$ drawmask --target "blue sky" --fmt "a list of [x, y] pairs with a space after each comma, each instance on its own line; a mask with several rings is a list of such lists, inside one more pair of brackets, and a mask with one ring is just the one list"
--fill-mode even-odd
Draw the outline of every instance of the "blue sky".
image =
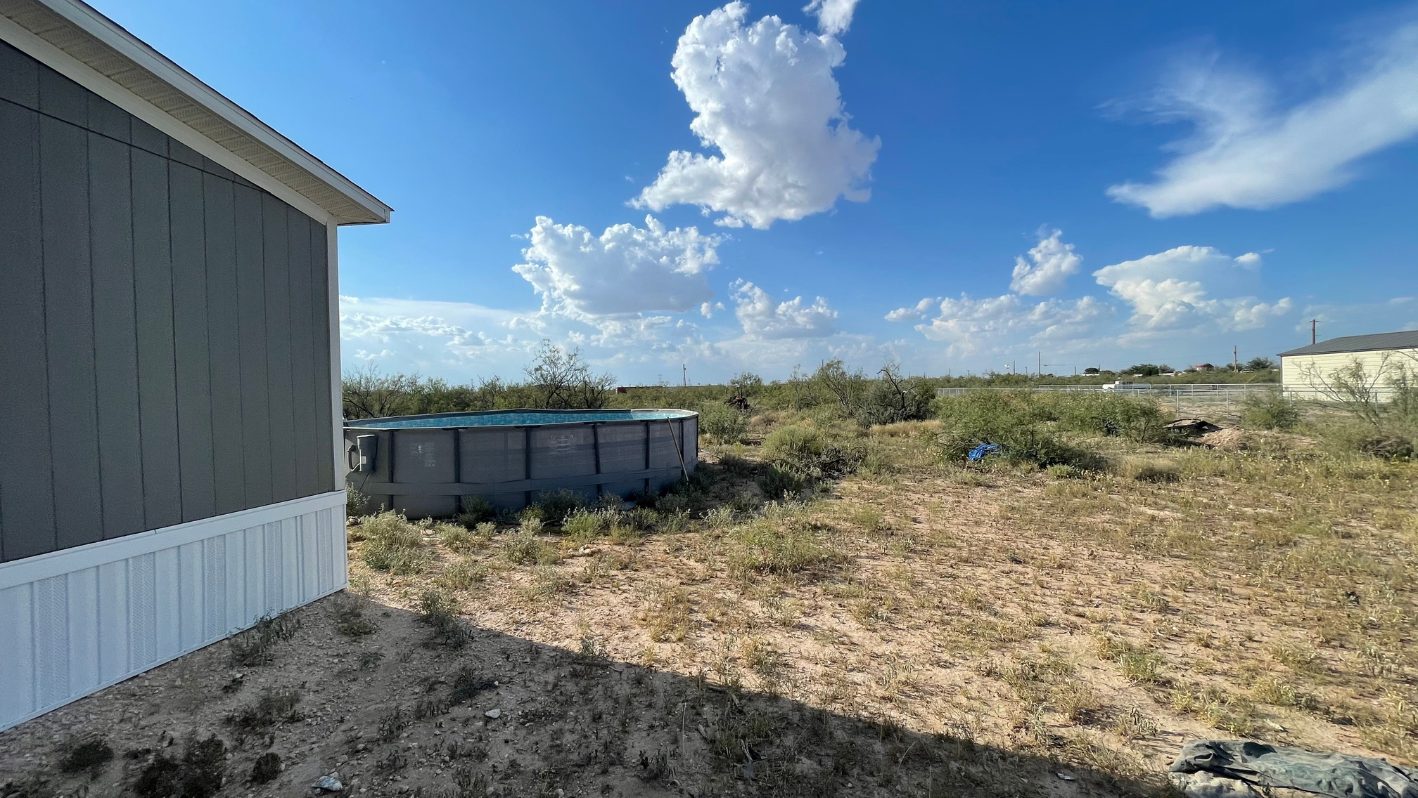
[[746, 368], [774, 379], [834, 356], [872, 370], [889, 358], [918, 374], [1032, 368], [1040, 351], [1049, 372], [1150, 361], [1177, 365], [1271, 354], [1308, 342], [1310, 318], [1320, 318], [1321, 337], [1418, 328], [1418, 6], [1392, 3], [1252, 2], [889, 3], [884, 0], [797, 2], [412, 3], [306, 2], [96, 2], [98, 9], [396, 208], [392, 225], [341, 231], [342, 364], [465, 379], [517, 374], [540, 339], [573, 345], [625, 383], [679, 381], [682, 362], [692, 381], [717, 381]]

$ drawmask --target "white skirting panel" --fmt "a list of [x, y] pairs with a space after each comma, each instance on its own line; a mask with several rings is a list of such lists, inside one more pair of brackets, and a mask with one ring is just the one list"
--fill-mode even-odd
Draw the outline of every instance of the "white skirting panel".
[[344, 492], [320, 495], [139, 534], [0, 565], [0, 731], [250, 627], [262, 617], [280, 613], [342, 589], [347, 583]]

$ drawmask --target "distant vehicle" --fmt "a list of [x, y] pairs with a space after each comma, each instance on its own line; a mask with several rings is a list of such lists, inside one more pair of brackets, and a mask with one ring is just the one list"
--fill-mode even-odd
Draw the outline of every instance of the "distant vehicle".
[[1152, 389], [1151, 385], [1147, 383], [1136, 383], [1128, 381], [1120, 381], [1103, 385], [1102, 390], [1106, 392], [1148, 391]]

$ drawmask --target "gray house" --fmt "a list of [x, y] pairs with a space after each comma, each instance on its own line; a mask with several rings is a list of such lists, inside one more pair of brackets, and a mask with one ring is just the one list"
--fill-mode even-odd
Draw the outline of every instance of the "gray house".
[[388, 222], [390, 208], [78, 0], [0, 0], [0, 505], [0, 730], [251, 626], [255, 621], [339, 590], [346, 584], [341, 452], [336, 254], [338, 225]]

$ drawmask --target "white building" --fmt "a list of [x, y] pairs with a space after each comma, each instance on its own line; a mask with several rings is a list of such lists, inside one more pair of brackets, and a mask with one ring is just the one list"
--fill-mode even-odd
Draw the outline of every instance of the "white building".
[[1418, 330], [1342, 337], [1281, 353], [1282, 383], [1285, 392], [1293, 396], [1322, 398], [1332, 385], [1335, 373], [1357, 365], [1363, 369], [1364, 381], [1381, 396], [1386, 393], [1391, 379], [1403, 373], [1418, 376]]

